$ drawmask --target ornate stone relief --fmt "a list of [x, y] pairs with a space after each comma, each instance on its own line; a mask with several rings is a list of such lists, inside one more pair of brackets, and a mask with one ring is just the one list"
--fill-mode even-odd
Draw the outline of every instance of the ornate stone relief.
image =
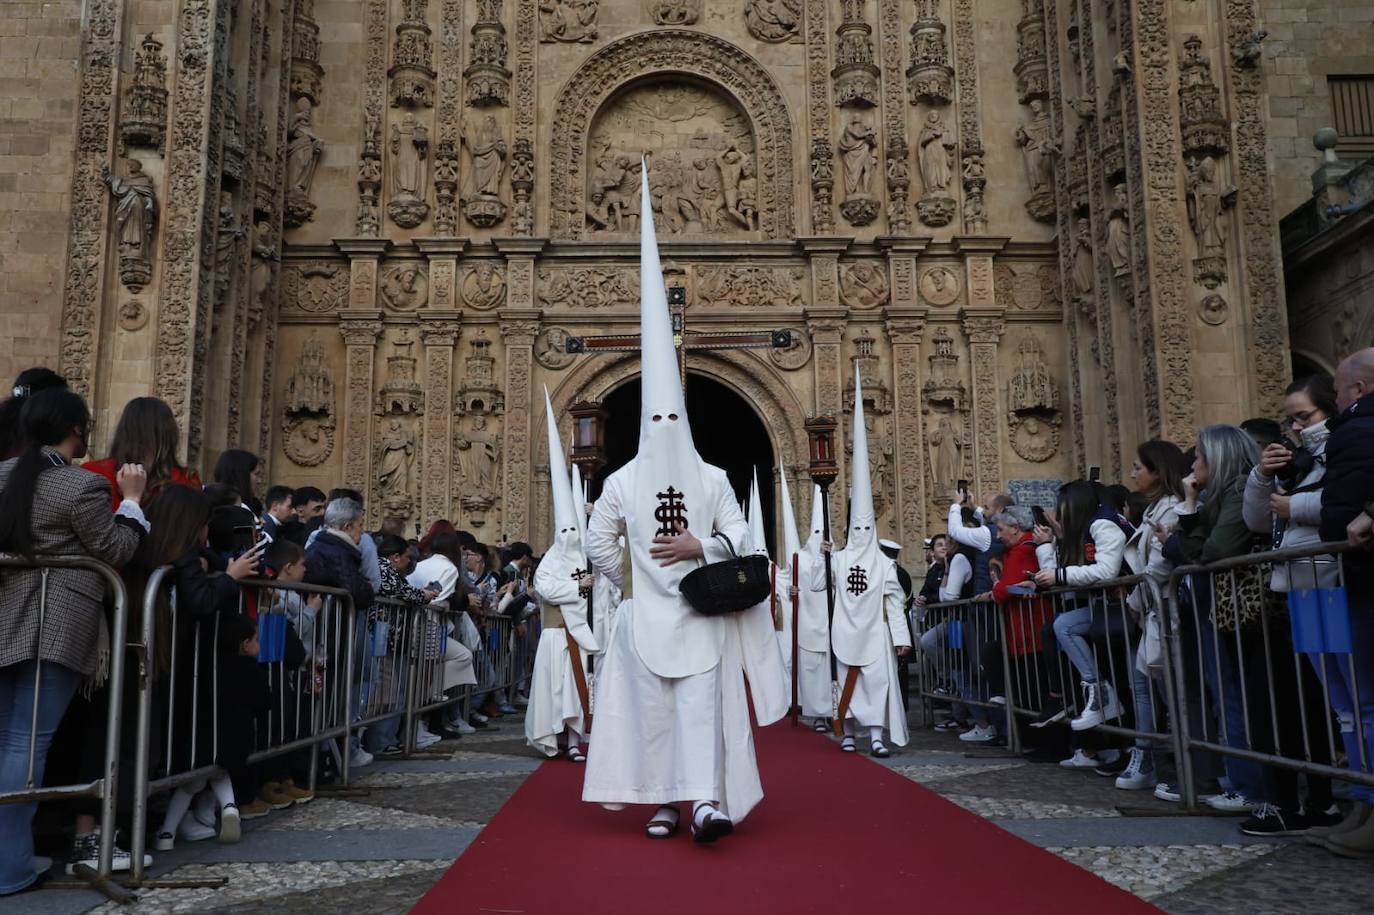
[[491, 352], [491, 342], [487, 338], [484, 331], [480, 330], [470, 342], [470, 354], [464, 361], [463, 384], [456, 397], [454, 412], [460, 415], [502, 413], [505, 409], [505, 397], [502, 389], [497, 383], [495, 371], [495, 359]]
[[464, 274], [461, 284], [461, 289], [464, 303], [469, 307], [478, 310], [489, 310], [505, 303], [506, 297], [506, 282], [502, 271], [492, 263], [485, 261], [480, 261]]
[[393, 353], [388, 356], [386, 377], [377, 395], [377, 414], [381, 416], [413, 415], [423, 413], [424, 393], [418, 381], [416, 372], [417, 360], [411, 351], [416, 342], [412, 330], [404, 326], [398, 333], [393, 343]]
[[506, 67], [508, 48], [505, 26], [502, 22], [502, 0], [477, 0], [477, 19], [471, 30], [472, 37], [468, 65], [463, 74], [466, 84], [466, 103], [473, 107], [508, 106], [512, 74]]
[[1227, 318], [1229, 309], [1228, 303], [1220, 294], [1212, 293], [1202, 297], [1199, 303], [1198, 312], [1199, 317], [1203, 322], [1214, 326], [1223, 324]]
[[1126, 196], [1126, 186], [1123, 182], [1112, 185], [1112, 192], [1108, 207], [1107, 253], [1114, 277], [1121, 278], [1129, 276], [1131, 269], [1131, 243], [1128, 202]]
[[1088, 169], [1090, 120], [1081, 119], [1075, 129], [1072, 152], [1066, 156], [1067, 193], [1072, 213], [1085, 216], [1089, 211], [1090, 198]]
[[802, 368], [810, 362], [813, 349], [809, 333], [804, 328], [794, 327], [789, 329], [791, 333], [790, 342], [787, 347], [768, 349], [769, 356], [773, 363], [783, 370], [794, 371]]
[[429, 131], [408, 112], [400, 124], [391, 124], [390, 149], [393, 159], [391, 174], [391, 198], [387, 205], [387, 212], [392, 221], [403, 228], [414, 228], [424, 221], [430, 211], [426, 198], [428, 181]]
[[[790, 237], [793, 233], [791, 165], [793, 154], [788, 108], [771, 75], [757, 61], [733, 45], [714, 36], [690, 30], [656, 29], [615, 40], [594, 54], [569, 78], [555, 108], [550, 146], [552, 161], [549, 172], [553, 205], [551, 234], [556, 238], [581, 238], [588, 229], [587, 204], [590, 186], [586, 175], [595, 162], [587, 160], [580, 150], [601, 151], [605, 144], [590, 142], [591, 122], [612, 95], [611, 108], [624, 98], [645, 97], [639, 90], [621, 91], [621, 87], [644, 72], [660, 69], [662, 60], [673, 60], [675, 70], [719, 86], [721, 90], [702, 90], [714, 96], [723, 89], [742, 110], [738, 131], [748, 131], [753, 143], [737, 142], [738, 151], [755, 158], [758, 186], [758, 231], [766, 238]], [[653, 86], [648, 86], [647, 98], [653, 100]], [[638, 158], [639, 149], [631, 149], [632, 158]], [[689, 165], [679, 157], [685, 172]]]
[[1021, 147], [1030, 195], [1026, 203], [1027, 212], [1037, 221], [1054, 222], [1055, 215], [1054, 169], [1060, 146], [1045, 104], [1049, 97], [1049, 91], [1044, 20], [1044, 0], [1023, 0], [1023, 17], [1018, 23], [1017, 61], [1013, 69], [1015, 75], [1018, 101], [1029, 109], [1028, 117], [1015, 131], [1015, 142]]
[[217, 230], [215, 234], [214, 289], [212, 308], [217, 312], [223, 310], [229, 303], [229, 293], [238, 245], [246, 233], [238, 221], [233, 195], [228, 191], [221, 191]]
[[143, 172], [141, 163], [134, 159], [126, 159], [126, 176], [113, 175], [106, 166], [101, 175], [115, 201], [115, 232], [118, 243], [120, 280], [132, 292], [137, 293], [152, 280], [153, 241], [159, 210], [151, 177]]
[[911, 28], [911, 63], [906, 73], [911, 104], [927, 102], [933, 105], [946, 105], [952, 102], [954, 69], [951, 65], [946, 35], [946, 26], [940, 17], [940, 5], [938, 0], [916, 0], [916, 19]]
[[937, 264], [922, 273], [918, 282], [918, 290], [922, 301], [937, 307], [945, 307], [957, 301], [960, 295], [961, 286], [958, 274], [949, 267]]
[[137, 147], [151, 147], [162, 153], [165, 142], [168, 92], [166, 88], [167, 60], [162, 53], [163, 44], [150, 33], [144, 37], [140, 50], [135, 53], [133, 79], [124, 94], [119, 127], [120, 144], [122, 148]]
[[474, 411], [469, 416], [459, 419], [456, 425], [455, 444], [455, 469], [461, 482], [459, 489], [462, 508], [468, 512], [488, 512], [495, 505], [499, 488], [499, 471], [501, 459], [501, 433], [494, 428], [488, 414]]
[[841, 214], [854, 226], [869, 225], [879, 214], [879, 202], [872, 192], [872, 186], [878, 164], [876, 131], [859, 115], [854, 113], [836, 145], [836, 153], [842, 165], [844, 195], [840, 203]]
[[1027, 332], [1018, 347], [1019, 363], [1008, 383], [1008, 419], [1013, 450], [1025, 460], [1038, 463], [1049, 460], [1059, 449], [1061, 417], [1059, 387], [1050, 374], [1041, 342], [1033, 332]]
[[1196, 35], [1189, 35], [1184, 42], [1179, 68], [1179, 92], [1180, 120], [1185, 158], [1218, 157], [1230, 150], [1230, 126], [1221, 110], [1220, 91], [1212, 77], [1211, 64], [1201, 51], [1202, 40]]
[[874, 107], [878, 105], [878, 84], [879, 70], [875, 63], [871, 27], [865, 20], [864, 8], [865, 0], [841, 0], [842, 20], [836, 31], [835, 65], [831, 72], [834, 82], [834, 100], [838, 107]]
[[[850, 358], [853, 365], [857, 367], [863, 381], [864, 399], [868, 415], [887, 415], [893, 411], [893, 400], [879, 356], [875, 351], [876, 340], [865, 327], [854, 340], [854, 353]], [[846, 415], [852, 415], [855, 392], [852, 370], [846, 373], [847, 380], [843, 392], [842, 408]]]
[[995, 304], [1000, 308], [1026, 311], [1051, 310], [1061, 306], [1058, 270], [1053, 264], [1023, 265], [1016, 267], [999, 261], [994, 267], [995, 285]]
[[385, 269], [381, 272], [379, 286], [379, 296], [389, 308], [399, 311], [412, 311], [428, 303], [428, 281], [424, 266], [419, 262], [406, 262]]
[[1108, 92], [1107, 102], [1102, 114], [1100, 128], [1102, 169], [1107, 182], [1116, 183], [1125, 179], [1125, 157], [1121, 88], [1120, 82], [1114, 82]]
[[776, 43], [800, 39], [802, 28], [802, 0], [747, 0], [744, 9], [744, 16], [747, 28], [751, 35], [762, 41]]
[[964, 191], [964, 207], [963, 214], [965, 229], [971, 234], [984, 233], [987, 229], [987, 217], [984, 199], [984, 193], [986, 186], [986, 176], [982, 156], [978, 154], [966, 154], [963, 158], [962, 182]]
[[381, 504], [390, 514], [408, 517], [413, 509], [416, 451], [416, 423], [394, 415], [379, 432], [378, 442], [374, 459], [377, 476], [377, 496]]
[[392, 57], [393, 63], [387, 72], [391, 105], [397, 107], [432, 107], [434, 103], [434, 83], [432, 31], [427, 21], [429, 0], [402, 0], [402, 19], [396, 27]]
[[954, 339], [944, 327], [937, 327], [931, 338], [933, 351], [928, 358], [930, 365], [929, 374], [922, 387], [923, 413], [926, 417], [928, 460], [931, 471], [932, 492], [937, 498], [953, 492], [958, 479], [964, 478], [964, 455], [970, 443], [966, 418], [969, 408], [967, 388], [959, 375], [959, 358], [954, 349]]
[[360, 237], [378, 237], [381, 227], [380, 200], [383, 173], [382, 152], [384, 142], [382, 120], [385, 115], [388, 2], [384, 0], [367, 0], [365, 20], [366, 38], [366, 59], [364, 69], [363, 110], [364, 120], [358, 173], [359, 205], [355, 222], [355, 232]]
[[566, 351], [566, 342], [569, 335], [565, 328], [557, 326], [550, 326], [542, 329], [535, 339], [533, 347], [533, 356], [540, 365], [551, 370], [561, 370], [572, 363], [575, 356]]
[[302, 346], [295, 371], [288, 380], [284, 400], [283, 433], [283, 449], [288, 458], [298, 465], [308, 467], [319, 465], [329, 458], [333, 451], [336, 422], [333, 376], [324, 359], [323, 345], [318, 336], [312, 334]]
[[[505, 55], [504, 32], [500, 22], [500, 0], [485, 0], [478, 4], [478, 22], [473, 31], [473, 62], [468, 71], [462, 71], [464, 0], [441, 0], [435, 106], [436, 141], [433, 146], [433, 180], [435, 195], [433, 234], [437, 236], [453, 236], [459, 232], [459, 184], [463, 97], [462, 92], [463, 77], [467, 76], [468, 104], [486, 104], [484, 99], [474, 99], [472, 93], [476, 87], [488, 87], [487, 77], [500, 78], [497, 56], [503, 64]], [[490, 42], [499, 38], [499, 56]], [[485, 63], [480, 64], [475, 61], [478, 54]], [[436, 487], [432, 483], [428, 491], [433, 494]]]
[[325, 144], [315, 133], [312, 125], [313, 109], [309, 98], [303, 96], [295, 99], [295, 106], [289, 126], [286, 152], [287, 160], [287, 188], [284, 220], [287, 227], [294, 228], [312, 220], [316, 206], [309, 197], [316, 169], [323, 154]]
[[924, 190], [921, 198], [917, 203], [917, 210], [922, 223], [933, 228], [947, 225], [953, 220], [957, 205], [950, 193], [950, 185], [953, 179], [956, 141], [953, 131], [947, 127], [942, 112], [933, 109], [927, 114], [918, 139], [918, 157]]
[[317, 263], [292, 264], [283, 268], [282, 278], [284, 292], [283, 305], [309, 313], [330, 313], [344, 308], [347, 302], [350, 281], [349, 270], [338, 263]]
[[804, 272], [802, 268], [778, 269], [747, 266], [706, 266], [696, 270], [696, 292], [703, 306], [727, 306], [733, 308], [749, 308], [772, 307], [779, 308], [800, 307]]
[[636, 233], [640, 216], [640, 154], [649, 154], [652, 203], [657, 226], [669, 232], [714, 235], [748, 233], [758, 228], [759, 192], [754, 142], [748, 119], [731, 100], [716, 92], [692, 84], [669, 82], [634, 88], [614, 99], [598, 113], [589, 136], [590, 149], [585, 221], [589, 231]]
[[[649, 0], [648, 9], [652, 21], [659, 25], [687, 25], [696, 24], [700, 17], [702, 6], [702, 0]], [[748, 13], [746, 9], [746, 19]]]
[[147, 323], [149, 316], [147, 308], [137, 299], [129, 299], [120, 306], [118, 314], [118, 322], [121, 329], [131, 332], [141, 330]]
[[275, 234], [269, 222], [263, 221], [254, 226], [250, 270], [250, 293], [248, 302], [247, 321], [250, 330], [259, 326], [264, 316], [276, 302], [274, 280], [277, 270], [276, 266], [280, 258]]
[[239, 99], [236, 78], [235, 68], [230, 65], [223, 87], [222, 105], [223, 109], [221, 158], [222, 175], [238, 181], [243, 180], [245, 163], [245, 145], [239, 108]]
[[503, 132], [494, 115], [488, 113], [476, 127], [470, 125], [464, 130], [463, 145], [467, 153], [468, 168], [465, 174], [463, 190], [464, 214], [468, 221], [479, 228], [491, 228], [504, 220], [508, 208], [500, 196], [509, 149]]
[[292, 25], [290, 78], [290, 91], [292, 98], [307, 98], [312, 106], [318, 106], [322, 97], [321, 90], [324, 71], [320, 64], [320, 28], [314, 17], [315, 0], [297, 0]]
[[1205, 156], [1200, 160], [1189, 160], [1186, 190], [1188, 218], [1197, 246], [1198, 255], [1193, 261], [1193, 280], [1211, 291], [1227, 280], [1226, 243], [1228, 214], [1234, 206], [1238, 190], [1235, 186], [1224, 187], [1218, 175], [1218, 162], [1210, 156]]
[[538, 271], [537, 297], [544, 307], [600, 308], [607, 307], [629, 308], [638, 306], [639, 298], [637, 271], [623, 268], [589, 268], [543, 269]]
[[977, 76], [978, 69], [975, 37], [977, 16], [973, 0], [952, 0], [952, 9], [954, 40], [955, 80], [959, 129], [959, 143], [963, 189], [963, 220], [965, 233], [974, 234], [987, 233], [988, 224], [984, 195], [986, 184], [980, 118], [980, 104]]
[[598, 35], [597, 17], [600, 0], [539, 0], [540, 38], [542, 42], [586, 43], [594, 41]]
[[889, 288], [885, 265], [868, 262], [860, 262], [845, 265], [841, 268], [839, 282], [840, 299], [849, 308], [866, 309], [885, 304], [889, 301]]

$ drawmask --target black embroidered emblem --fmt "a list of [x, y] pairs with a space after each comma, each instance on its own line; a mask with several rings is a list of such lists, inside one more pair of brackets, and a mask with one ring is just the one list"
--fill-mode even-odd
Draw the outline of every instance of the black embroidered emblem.
[[667, 490], [656, 494], [659, 503], [654, 512], [654, 520], [660, 524], [654, 536], [671, 536], [677, 534], [679, 522], [683, 528], [688, 526], [687, 510], [683, 501], [683, 494], [670, 485]]
[[862, 595], [868, 589], [868, 585], [866, 572], [860, 565], [855, 565], [850, 569], [847, 581], [849, 593], [856, 595]]
[[578, 592], [581, 599], [587, 599], [591, 593], [590, 574], [587, 569], [577, 568], [572, 572], [570, 577], [578, 584]]

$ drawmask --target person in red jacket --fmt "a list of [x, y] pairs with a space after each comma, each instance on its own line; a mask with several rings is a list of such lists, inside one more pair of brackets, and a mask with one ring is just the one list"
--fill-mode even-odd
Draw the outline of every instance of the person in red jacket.
[[150, 502], [166, 485], [180, 485], [201, 489], [200, 477], [179, 465], [177, 458], [179, 432], [176, 419], [170, 407], [161, 399], [154, 397], [140, 397], [132, 400], [125, 406], [113, 434], [108, 459], [84, 463], [83, 468], [106, 478], [111, 482], [112, 510], [118, 507], [119, 500], [115, 477], [118, 468], [126, 463], [139, 463], [145, 467], [148, 479], [146, 502]]
[[[1037, 682], [1040, 665], [1025, 661], [1027, 657], [1042, 650], [1041, 631], [1053, 620], [1054, 612], [1051, 601], [1036, 597], [1033, 576], [1042, 566], [1037, 550], [1044, 549], [1052, 555], [1053, 543], [1038, 545], [1034, 530], [1035, 523], [1031, 508], [1014, 504], [1005, 508], [993, 517], [999, 539], [1005, 548], [1000, 576], [993, 585], [992, 598], [1004, 611], [1006, 620], [1007, 656], [1013, 669], [1009, 685], [1017, 694], [1012, 697], [1016, 705], [1022, 708], [1038, 708], [1044, 694], [1043, 685]], [[1000, 648], [983, 659], [984, 667], [1000, 670], [1002, 661]]]

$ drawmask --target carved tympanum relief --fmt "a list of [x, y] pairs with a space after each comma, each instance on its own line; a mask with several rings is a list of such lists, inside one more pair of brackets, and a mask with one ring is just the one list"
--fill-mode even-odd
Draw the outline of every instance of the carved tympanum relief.
[[715, 92], [693, 85], [669, 82], [634, 88], [611, 101], [598, 113], [589, 136], [586, 223], [593, 232], [637, 232], [642, 209], [640, 170], [641, 154], [649, 154], [649, 180], [656, 225], [665, 232], [719, 235], [750, 233], [758, 229], [758, 182], [754, 140], [747, 117], [729, 100]]

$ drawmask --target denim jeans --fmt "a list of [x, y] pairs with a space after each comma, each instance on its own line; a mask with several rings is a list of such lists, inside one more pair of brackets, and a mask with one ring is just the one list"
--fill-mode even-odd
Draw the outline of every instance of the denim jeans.
[[1086, 638], [1091, 629], [1092, 621], [1092, 613], [1090, 607], [1082, 607], [1062, 613], [1054, 619], [1053, 624], [1056, 640], [1062, 651], [1066, 654], [1084, 682], [1097, 682], [1098, 676], [1093, 650]]
[[[1152, 678], [1135, 667], [1133, 662], [1132, 667], [1132, 686], [1135, 714], [1135, 726], [1137, 730], [1153, 732], [1156, 728]], [[1137, 737], [1134, 746], [1147, 752], [1156, 748], [1156, 742], [1148, 738]]]
[[[1213, 739], [1232, 747], [1243, 748], [1249, 746], [1250, 736], [1241, 696], [1242, 682], [1240, 669], [1237, 663], [1235, 633], [1218, 633], [1208, 621], [1199, 625], [1203, 670], [1218, 718], [1222, 723]], [[1223, 755], [1223, 765], [1232, 790], [1251, 800], [1264, 800], [1264, 767], [1252, 761]]]
[[[1339, 654], [1333, 655], [1307, 654], [1308, 659], [1326, 686], [1330, 704], [1340, 723], [1341, 737], [1348, 756], [1348, 768], [1354, 771], [1374, 772], [1374, 619], [1368, 607], [1351, 607], [1349, 613], [1354, 655]], [[1351, 784], [1350, 797], [1368, 804], [1374, 804], [1374, 787]], [[1360, 729], [1363, 731], [1364, 747], [1359, 746]], [[1354, 698], [1358, 693], [1359, 707], [1357, 712]], [[1357, 713], [1361, 729], [1355, 726]]]
[[[0, 668], [0, 791], [23, 790], [27, 781], [33, 709], [36, 661], [28, 661]], [[33, 846], [31, 827], [37, 804], [0, 804], [0, 895], [16, 892], [30, 885], [37, 877], [32, 868]], [[34, 785], [42, 786], [47, 753], [53, 737], [81, 681], [80, 673], [56, 663], [49, 662], [41, 665], [38, 693], [37, 737], [34, 761]]]

